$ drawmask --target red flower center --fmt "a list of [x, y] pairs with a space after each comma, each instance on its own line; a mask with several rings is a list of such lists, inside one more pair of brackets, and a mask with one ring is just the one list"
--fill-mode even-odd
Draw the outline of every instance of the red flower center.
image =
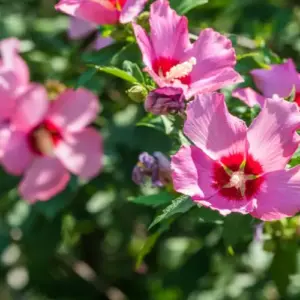
[[264, 181], [263, 172], [262, 166], [249, 154], [245, 160], [243, 153], [239, 153], [226, 156], [221, 158], [220, 162], [216, 162], [214, 165], [213, 176], [213, 188], [217, 189], [220, 195], [230, 200], [241, 200], [245, 199], [249, 200], [259, 192], [261, 186]]
[[58, 127], [50, 121], [49, 120], [45, 120], [44, 122], [34, 128], [29, 135], [28, 140], [29, 145], [31, 150], [36, 154], [41, 155], [47, 155], [51, 156], [53, 153], [54, 147], [62, 140], [62, 136]]
[[[159, 76], [167, 79], [170, 74], [171, 68], [173, 71], [175, 66], [180, 66], [180, 64], [179, 60], [167, 57], [160, 57], [152, 62], [152, 67], [156, 74], [160, 75]], [[191, 83], [191, 78], [189, 74], [182, 73], [185, 75], [181, 76], [177, 76], [174, 78], [170, 79], [171, 81], [176, 79], [180, 81], [182, 83], [188, 85]]]
[[300, 108], [300, 92], [296, 92], [295, 97], [294, 103], [295, 102]]
[[127, 0], [109, 0], [109, 1], [118, 11], [122, 11], [121, 10], [125, 4]]

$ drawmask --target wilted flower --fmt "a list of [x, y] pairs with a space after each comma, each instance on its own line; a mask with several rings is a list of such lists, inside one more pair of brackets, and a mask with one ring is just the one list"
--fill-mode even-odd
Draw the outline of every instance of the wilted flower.
[[146, 152], [144, 152], [139, 155], [139, 160], [137, 164], [133, 169], [132, 178], [134, 182], [138, 185], [144, 183], [146, 177], [150, 177], [152, 182], [153, 186], [162, 186], [170, 182], [170, 161], [165, 155], [160, 152], [154, 152], [152, 156]]
[[236, 62], [236, 58], [234, 49], [230, 40], [219, 33], [211, 29], [206, 29], [201, 32], [196, 42], [191, 44], [189, 39], [188, 24], [187, 18], [179, 15], [169, 6], [169, 2], [165, 0], [157, 0], [151, 5], [150, 16], [150, 32], [149, 36], [142, 27], [134, 23], [133, 24], [135, 35], [143, 56], [143, 61], [146, 66], [146, 70], [160, 87], [170, 86], [182, 88], [187, 99], [198, 93], [203, 93], [215, 91], [227, 85], [243, 81], [241, 77], [234, 69]]
[[75, 40], [79, 40], [87, 38], [91, 35], [95, 35], [94, 39], [88, 47], [95, 50], [99, 50], [103, 48], [112, 44], [113, 43], [113, 39], [109, 37], [102, 37], [100, 33], [98, 32], [97, 27], [95, 24], [73, 17], [70, 17], [70, 23], [68, 33], [69, 38]]
[[299, 137], [296, 131], [300, 126], [300, 115], [296, 105], [276, 97], [266, 100], [261, 112], [248, 129], [243, 121], [231, 115], [228, 111], [222, 94], [216, 93], [198, 96], [195, 100], [188, 104], [187, 113], [187, 119], [184, 126], [184, 133], [196, 146], [183, 146], [172, 158], [171, 168], [174, 186], [177, 191], [190, 196], [194, 201], [218, 211], [225, 215], [233, 212], [248, 213], [257, 218], [264, 220], [275, 220], [288, 216], [292, 216], [300, 210], [300, 166], [287, 170], [286, 165], [298, 147], [299, 143]]
[[7, 171], [15, 175], [25, 174], [19, 186], [20, 193], [27, 201], [34, 202], [38, 200], [46, 201], [64, 189], [70, 178], [70, 172], [83, 178], [88, 179], [98, 174], [101, 168], [102, 150], [102, 144], [101, 137], [96, 130], [88, 126], [96, 117], [99, 110], [98, 98], [90, 92], [84, 89], [72, 90], [68, 89], [57, 97], [52, 103], [48, 99], [46, 90], [41, 87], [32, 87], [19, 98], [19, 102], [11, 118], [10, 137], [9, 142], [3, 150], [2, 164]]
[[246, 104], [251, 107], [255, 105], [258, 105], [262, 107], [265, 100], [265, 98], [271, 97], [275, 94], [280, 96], [284, 98], [289, 96], [295, 87], [296, 92], [294, 102], [300, 107], [300, 75], [297, 71], [292, 59], [288, 59], [285, 63], [271, 65], [269, 69], [255, 69], [250, 72], [255, 83], [257, 88], [259, 89], [262, 94], [262, 96], [251, 88], [239, 88], [234, 91], [232, 95], [237, 98], [241, 100]]
[[163, 88], [159, 88], [150, 92], [147, 97], [145, 103], [145, 110], [152, 113], [156, 115], [163, 115], [171, 113], [178, 113], [183, 111], [185, 106], [183, 92], [180, 88], [166, 87]]
[[142, 11], [147, 0], [91, 0], [60, 0], [58, 4], [54, 7], [58, 10], [70, 15], [95, 24], [99, 25], [121, 23], [128, 23], [132, 21]]

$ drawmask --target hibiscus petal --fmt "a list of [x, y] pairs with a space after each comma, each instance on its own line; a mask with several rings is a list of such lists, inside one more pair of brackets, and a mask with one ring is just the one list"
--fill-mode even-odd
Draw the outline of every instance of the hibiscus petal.
[[207, 92], [211, 92], [230, 84], [233, 84], [244, 81], [238, 73], [233, 70], [236, 63], [235, 51], [230, 40], [224, 36], [210, 28], [208, 28], [201, 31], [197, 41], [194, 43], [192, 48], [187, 53], [187, 57], [196, 57], [197, 63], [190, 74], [192, 79], [191, 90], [189, 97], [200, 92], [202, 93]]
[[16, 110], [13, 116], [11, 121], [14, 125], [16, 129], [27, 132], [40, 123], [43, 119], [47, 111], [49, 106], [49, 102], [47, 92], [43, 86], [38, 84], [31, 84], [29, 88], [17, 99], [17, 105]]
[[250, 107], [255, 107], [253, 106], [257, 105], [260, 107], [264, 106], [265, 98], [251, 88], [247, 87], [248, 88], [240, 88], [236, 89], [232, 92], [232, 96], [239, 99], [243, 102]]
[[63, 191], [70, 179], [70, 175], [60, 162], [60, 161], [55, 158], [49, 157], [39, 157], [34, 160], [31, 166], [27, 171], [24, 176], [19, 186], [19, 191], [22, 197], [31, 203], [33, 203], [39, 200], [42, 201], [46, 201], [57, 194]]
[[148, 0], [127, 0], [123, 8], [122, 9], [120, 17], [120, 23], [128, 23], [132, 21], [133, 21], [134, 18], [138, 16], [138, 15], [143, 9], [145, 5]]
[[21, 85], [25, 85], [29, 83], [29, 69], [26, 63], [18, 54], [18, 53], [20, 46], [20, 42], [18, 39], [14, 38], [8, 38], [0, 42], [0, 51], [2, 59], [0, 63], [0, 68], [9, 71], [13, 71], [13, 72], [17, 78], [19, 84]]
[[249, 129], [247, 134], [247, 138], [249, 142], [249, 151], [255, 159], [259, 161], [262, 166], [264, 171], [268, 172], [281, 169], [284, 169], [291, 157], [298, 147], [299, 141], [299, 136], [295, 132], [295, 130], [300, 128], [300, 116], [297, 105], [283, 100], [283, 99], [274, 96], [273, 99], [266, 99], [265, 104], [258, 117], [254, 120]]
[[74, 17], [70, 17], [68, 35], [70, 39], [79, 39], [84, 38], [92, 32], [97, 30], [97, 26], [91, 23]]
[[251, 212], [256, 208], [257, 204], [257, 203], [256, 199], [246, 200], [229, 200], [222, 196], [218, 194], [215, 194], [215, 195], [208, 199], [199, 199], [196, 197], [192, 197], [192, 200], [202, 205], [218, 211], [223, 215], [227, 215], [234, 212], [236, 213], [247, 214]]
[[85, 89], [81, 88], [76, 90], [69, 89], [64, 92], [54, 101], [47, 118], [48, 119], [60, 128], [66, 129], [70, 131], [76, 131], [80, 130], [90, 124], [94, 120], [95, 120], [100, 110], [100, 106], [96, 95]]
[[119, 17], [119, 13], [113, 5], [108, 1], [81, 0], [62, 0], [54, 7], [58, 10], [69, 15], [100, 25], [109, 24], [114, 24], [118, 22]]
[[2, 79], [0, 76], [0, 99], [1, 99], [0, 104], [0, 122], [4, 122], [8, 120], [6, 119], [9, 119], [13, 113], [16, 104], [16, 100], [11, 91], [10, 88], [9, 84], [6, 84], [6, 81], [2, 81], [1, 79]]
[[150, 14], [150, 25], [151, 31], [150, 38], [157, 58], [162, 57], [176, 59], [180, 60], [183, 56], [186, 50], [191, 47], [189, 39], [188, 25], [188, 21], [186, 17], [178, 15], [175, 10], [171, 9], [168, 1], [164, 0], [157, 0], [151, 5]]
[[255, 69], [250, 72], [256, 85], [263, 95], [267, 97], [272, 97], [274, 93], [281, 97], [285, 97], [289, 96], [294, 86], [298, 90], [300, 90], [300, 80], [295, 66], [291, 58], [284, 63], [276, 65], [270, 65], [271, 69]]
[[199, 95], [187, 106], [187, 119], [184, 125], [184, 132], [195, 145], [214, 159], [219, 159], [222, 155], [238, 153], [244, 153], [246, 148], [246, 133], [247, 127], [243, 121], [231, 115], [228, 111], [224, 99], [224, 95], [216, 93], [210, 94]]
[[192, 196], [196, 196], [202, 198], [206, 198], [216, 193], [216, 191], [211, 186], [212, 174], [212, 170], [214, 161], [198, 148], [194, 146], [188, 147], [183, 146], [176, 154], [172, 156], [171, 162], [172, 176], [174, 188], [177, 191], [186, 195]]
[[296, 213], [300, 211], [300, 166], [298, 166], [289, 170], [280, 170], [268, 173], [265, 176], [265, 181], [262, 187], [261, 191], [257, 196], [257, 207], [252, 214], [253, 216], [262, 220], [267, 221], [277, 220], [286, 217], [295, 215]]
[[142, 53], [143, 61], [146, 66], [150, 69], [152, 69], [152, 63], [155, 59], [155, 53], [151, 42], [147, 34], [143, 28], [139, 25], [133, 22], [132, 24], [136, 40]]
[[4, 149], [3, 155], [1, 161], [3, 166], [7, 172], [16, 175], [21, 175], [28, 167], [32, 161], [33, 157], [33, 154], [29, 148], [27, 137], [25, 133], [19, 131], [15, 131], [9, 135], [9, 137], [6, 142], [6, 146]]
[[77, 133], [72, 134], [72, 136], [68, 137], [66, 141], [62, 141], [56, 146], [55, 152], [57, 156], [68, 170], [77, 175], [85, 179], [88, 179], [95, 176], [100, 172], [102, 165], [102, 158], [103, 154], [102, 145], [102, 139], [99, 133], [95, 129], [91, 128], [87, 128]]
[[6, 151], [7, 145], [8, 144], [12, 134], [12, 132], [10, 124], [8, 122], [4, 122], [0, 124], [0, 158], [1, 160], [3, 156], [5, 151]]

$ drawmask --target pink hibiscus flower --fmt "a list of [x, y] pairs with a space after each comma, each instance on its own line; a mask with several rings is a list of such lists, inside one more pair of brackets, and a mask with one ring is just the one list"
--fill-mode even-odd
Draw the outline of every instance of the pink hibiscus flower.
[[244, 81], [241, 77], [234, 69], [236, 62], [235, 51], [230, 40], [219, 33], [211, 29], [206, 29], [201, 32], [196, 42], [191, 44], [189, 38], [188, 26], [186, 17], [180, 16], [169, 6], [169, 2], [165, 0], [157, 0], [151, 5], [150, 16], [150, 23], [151, 31], [149, 36], [141, 26], [133, 24], [135, 35], [139, 46], [143, 55], [143, 61], [146, 66], [146, 70], [160, 87], [171, 86], [182, 88], [187, 99], [196, 94], [215, 91], [227, 85]]
[[10, 173], [16, 175], [25, 174], [19, 186], [19, 192], [26, 199], [31, 202], [47, 200], [61, 191], [65, 188], [70, 178], [70, 172], [85, 179], [89, 179], [98, 174], [101, 168], [102, 148], [101, 137], [96, 130], [88, 126], [96, 117], [99, 110], [98, 98], [90, 92], [84, 89], [73, 90], [69, 89], [63, 92], [55, 101], [49, 102], [45, 88], [33, 86], [18, 98], [18, 103], [10, 120], [11, 136], [3, 152], [2, 163], [5, 169]]
[[73, 17], [70, 17], [70, 23], [68, 33], [69, 38], [73, 40], [80, 40], [89, 37], [89, 35], [96, 34], [95, 39], [88, 48], [91, 49], [99, 50], [103, 48], [112, 44], [113, 43], [113, 39], [108, 37], [102, 37], [97, 31], [97, 26], [92, 23]]
[[250, 213], [254, 217], [264, 220], [274, 220], [293, 215], [300, 210], [300, 166], [287, 170], [286, 165], [299, 145], [299, 135], [294, 131], [300, 127], [300, 116], [296, 105], [275, 97], [267, 99], [259, 115], [248, 129], [243, 121], [231, 115], [228, 111], [222, 94], [210, 94], [197, 96], [195, 100], [188, 105], [187, 112], [187, 119], [184, 126], [184, 133], [196, 146], [183, 146], [171, 159], [172, 176], [175, 190], [191, 197], [194, 201], [218, 211], [225, 215], [235, 211], [244, 214]]
[[251, 88], [240, 88], [235, 90], [232, 95], [237, 98], [241, 100], [246, 104], [251, 107], [255, 105], [262, 106], [266, 98], [271, 97], [275, 94], [279, 95], [281, 97], [288, 97], [292, 91], [295, 86], [296, 91], [296, 95], [294, 101], [296, 103], [300, 106], [300, 75], [297, 71], [292, 59], [288, 59], [284, 64], [270, 65], [270, 69], [255, 69], [250, 72], [257, 88], [263, 94], [261, 95], [255, 91]]
[[3, 101], [1, 101], [0, 118], [0, 159], [1, 159], [6, 146], [10, 139], [12, 130], [10, 121], [18, 103], [19, 97], [29, 89], [39, 88], [39, 85], [30, 83], [29, 78], [29, 70], [27, 64], [18, 54], [20, 43], [16, 38], [8, 38], [0, 42], [0, 96]]
[[20, 49], [20, 41], [15, 38], [8, 38], [0, 41], [0, 78], [1, 76], [0, 83], [2, 88], [9, 88], [17, 92], [21, 91], [21, 87], [24, 87], [28, 85], [30, 80], [29, 75], [29, 71], [28, 67], [26, 63], [18, 53]]
[[127, 23], [132, 21], [143, 9], [147, 1], [148, 0], [60, 0], [58, 4], [54, 7], [57, 9], [67, 14], [84, 20], [98, 25], [121, 23]]

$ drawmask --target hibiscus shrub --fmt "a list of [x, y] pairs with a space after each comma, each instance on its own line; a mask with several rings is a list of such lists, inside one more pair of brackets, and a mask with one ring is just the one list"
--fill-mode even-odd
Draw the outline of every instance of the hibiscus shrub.
[[190, 300], [203, 299], [299, 299], [300, 187], [299, 131], [300, 127], [300, 75], [297, 70], [300, 55], [299, 2], [290, 0], [266, 1], [160, 0], [33, 0], [0, 3], [1, 18], [0, 23], [0, 162], [1, 166], [0, 203], [0, 299], [79, 299], [131, 300], [138, 299]]

